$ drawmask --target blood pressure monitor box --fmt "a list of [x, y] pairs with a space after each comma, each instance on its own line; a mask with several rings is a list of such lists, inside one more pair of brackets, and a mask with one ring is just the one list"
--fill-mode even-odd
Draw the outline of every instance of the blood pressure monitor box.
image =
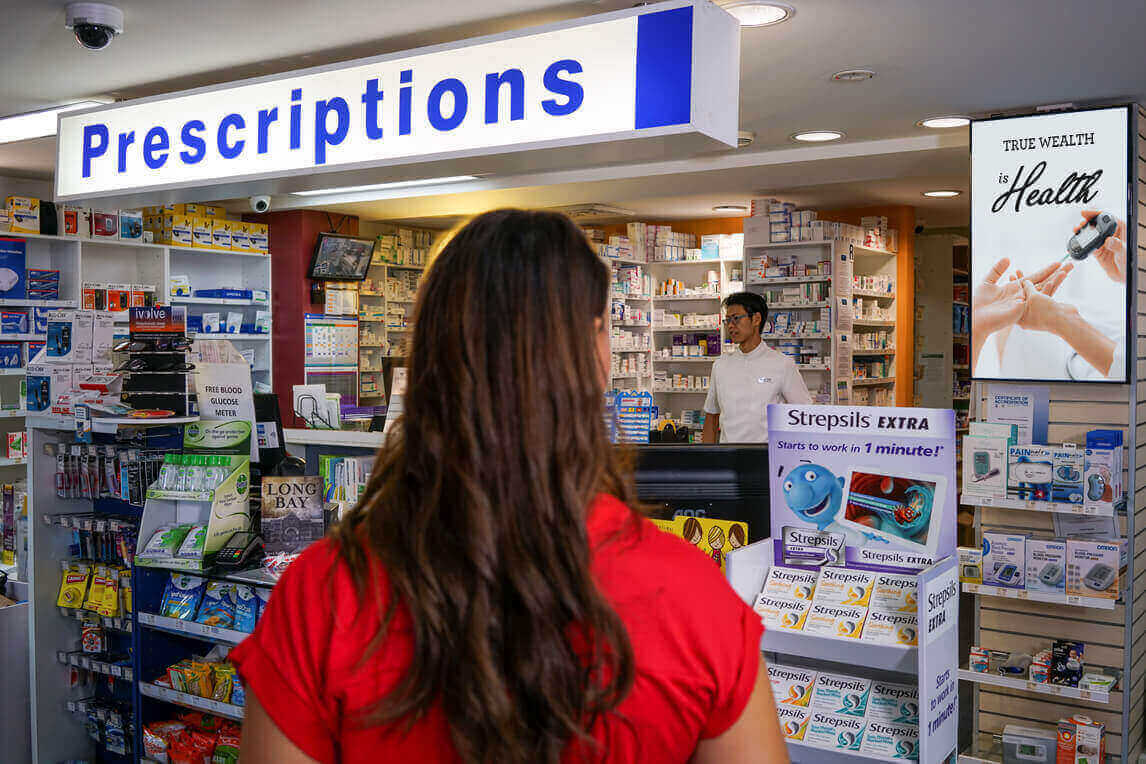
[[869, 605], [876, 574], [867, 571], [843, 568], [823, 567], [815, 588], [814, 601], [817, 605], [830, 606], [848, 606], [865, 608]]
[[1066, 542], [1054, 540], [1026, 539], [1026, 590], [1060, 594], [1065, 591], [1066, 577]]
[[983, 557], [982, 562], [983, 584], [1019, 589], [1025, 588], [1025, 577], [1026, 555], [1025, 550], [1026, 536], [989, 532], [983, 532]]
[[1054, 463], [1054, 448], [1047, 446], [1029, 445], [1009, 446], [1008, 451], [1008, 498], [1035, 501], [1051, 501]]
[[1066, 578], [1065, 587], [1066, 594], [1109, 599], [1117, 599], [1119, 595], [1121, 566], [1124, 542], [1069, 539], [1066, 542]]

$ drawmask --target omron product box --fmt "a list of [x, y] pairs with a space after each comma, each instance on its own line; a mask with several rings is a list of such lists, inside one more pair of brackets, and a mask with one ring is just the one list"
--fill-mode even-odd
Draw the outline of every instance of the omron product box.
[[1123, 433], [1119, 430], [1107, 430], [1098, 429], [1089, 431], [1086, 438], [1086, 449], [1107, 449], [1113, 452], [1112, 456], [1113, 464], [1112, 477], [1114, 489], [1113, 494], [1113, 501], [1117, 503], [1123, 496], [1124, 488], [1122, 471], [1123, 465]]
[[817, 573], [804, 569], [773, 566], [769, 571], [762, 592], [768, 596], [787, 599], [811, 601], [816, 587]]
[[1026, 536], [989, 532], [983, 532], [983, 584], [1020, 589], [1025, 588], [1025, 567], [1026, 563], [1025, 546]]
[[1023, 445], [1008, 447], [1008, 497], [1016, 499], [1038, 501], [1051, 501], [1054, 462], [1053, 457], [1054, 451], [1052, 447], [1040, 445]]
[[873, 682], [869, 679], [820, 672], [817, 677], [809, 707], [816, 712], [849, 716], [863, 718], [866, 713]]
[[810, 702], [817, 675], [816, 671], [798, 667], [791, 667], [775, 664], [768, 664], [769, 677], [775, 701], [778, 707], [785, 705], [797, 706], [807, 708]]
[[986, 498], [1006, 498], [1008, 489], [1008, 457], [1009, 441], [1005, 438], [992, 436], [968, 435], [963, 437], [963, 486], [962, 490], [964, 495]]
[[864, 719], [851, 716], [833, 714], [813, 711], [809, 719], [804, 738], [805, 744], [823, 748], [858, 752], [861, 748], [866, 724]]
[[873, 720], [892, 723], [917, 725], [919, 721], [918, 689], [914, 686], [877, 681], [873, 682], [869, 696], [866, 717], [869, 721]]
[[868, 607], [876, 574], [867, 571], [843, 568], [823, 567], [815, 589], [814, 600], [816, 604], [827, 606], [839, 606]]
[[917, 726], [898, 724], [869, 720], [863, 738], [860, 749], [861, 754], [882, 759], [897, 759], [918, 761], [919, 753], [919, 735]]
[[1066, 542], [1056, 540], [1026, 539], [1026, 590], [1060, 594], [1065, 591], [1066, 577]]
[[1004, 764], [1056, 764], [1057, 736], [1056, 731], [1024, 727], [1017, 725], [1008, 724], [1003, 727], [1002, 739]]
[[1056, 448], [1053, 453], [1052, 496], [1052, 501], [1076, 504], [1082, 504], [1084, 499], [1084, 489], [1085, 449], [1072, 448]]
[[1119, 596], [1121, 560], [1121, 543], [1113, 541], [1100, 541], [1069, 539], [1066, 542], [1066, 577], [1065, 588], [1066, 594], [1111, 599], [1115, 599]]

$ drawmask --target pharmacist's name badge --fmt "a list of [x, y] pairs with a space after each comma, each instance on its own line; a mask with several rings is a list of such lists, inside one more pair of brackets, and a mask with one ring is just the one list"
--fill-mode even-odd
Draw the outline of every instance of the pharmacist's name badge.
[[772, 377], [758, 377], [756, 381], [759, 384], [768, 384], [772, 382]]

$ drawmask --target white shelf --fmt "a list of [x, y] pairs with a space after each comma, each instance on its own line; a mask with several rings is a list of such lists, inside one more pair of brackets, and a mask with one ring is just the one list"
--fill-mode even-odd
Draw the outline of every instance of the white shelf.
[[27, 415], [25, 410], [19, 409], [21, 410], [0, 410], [0, 419], [11, 418], [23, 418]]
[[137, 616], [139, 624], [162, 631], [187, 635], [209, 641], [235, 645], [244, 640], [249, 634], [240, 631], [211, 626], [176, 618], [165, 617], [155, 614], [139, 612]]
[[242, 721], [243, 717], [243, 707], [206, 698], [144, 682], [139, 682], [140, 693], [144, 696], [160, 700], [188, 708], [209, 712], [235, 720]]
[[648, 262], [629, 258], [620, 258], [602, 257], [601, 259], [605, 262], [610, 264], [625, 265], [637, 265], [641, 266], [648, 265]]
[[765, 333], [761, 335], [762, 339], [773, 340], [796, 339], [813, 339], [826, 340], [831, 338], [831, 334], [827, 333], [801, 333], [787, 334]]
[[796, 363], [797, 368], [807, 371], [830, 371], [831, 367], [823, 364], [808, 364]]
[[1036, 501], [1007, 498], [978, 497], [960, 494], [960, 503], [964, 505], [1033, 511], [1096, 516], [1114, 516], [1114, 510], [1112, 506], [1107, 505]]
[[1113, 599], [1032, 591], [995, 586], [969, 583], [962, 583], [963, 592], [981, 595], [1042, 602], [1097, 609], [1112, 610], [1117, 602]]
[[787, 747], [791, 764], [867, 764], [873, 762], [898, 761], [905, 761], [866, 756], [860, 753], [816, 747], [798, 741], [788, 740]]
[[0, 342], [14, 342], [21, 341], [42, 342], [46, 342], [46, 334], [24, 333], [18, 334], [0, 334]]
[[862, 297], [893, 300], [896, 299], [895, 293], [880, 292], [872, 290], [853, 289], [852, 292], [852, 297]]
[[5, 298], [0, 300], [0, 307], [30, 307], [53, 308], [77, 308], [79, 303], [75, 300], [67, 300], [63, 299], [51, 300], [17, 299], [11, 299]]
[[671, 388], [654, 388], [652, 392], [660, 394], [707, 394], [708, 390], [707, 388], [699, 389], [689, 389], [683, 388], [679, 389]]
[[826, 300], [822, 301], [811, 301], [795, 303], [772, 303], [768, 305], [769, 311], [780, 310], [819, 309], [830, 306], [830, 301]]
[[761, 639], [761, 650], [812, 659], [840, 663], [849, 663], [875, 669], [911, 674], [918, 674], [918, 648], [877, 644], [860, 640], [830, 637], [774, 628], [767, 629]]
[[370, 265], [383, 265], [389, 268], [401, 269], [406, 270], [425, 271], [425, 265], [398, 264], [383, 262], [378, 262], [372, 261]]
[[658, 326], [653, 328], [654, 333], [681, 333], [704, 332], [719, 332], [722, 328], [718, 325], [716, 326], [694, 327], [676, 327]]
[[652, 325], [647, 322], [614, 322], [610, 325], [615, 328], [648, 328]]
[[672, 358], [665, 359], [657, 358], [653, 359], [655, 364], [668, 363], [713, 363], [719, 356], [714, 356], [712, 357], [698, 357], [694, 358], [690, 357]]
[[831, 275], [815, 275], [811, 276], [768, 277], [760, 279], [746, 281], [747, 284], [757, 286], [767, 286], [773, 284], [788, 284], [831, 281]]
[[852, 387], [863, 386], [874, 386], [895, 383], [895, 378], [891, 377], [885, 378], [872, 378], [856, 379], [852, 381]]
[[215, 339], [222, 339], [240, 341], [271, 341], [271, 334], [267, 333], [196, 333], [192, 332], [187, 335], [191, 338], [208, 340]]
[[816, 241], [784, 242], [780, 242], [760, 244], [750, 244], [745, 242], [745, 248], [761, 249], [816, 246], [831, 245], [833, 240], [818, 240]]
[[708, 265], [708, 266], [719, 265], [722, 261], [716, 258], [709, 259], [687, 260], [651, 261], [642, 265], [651, 266], [668, 266], [672, 267], [679, 266], [685, 266]]
[[[218, 249], [208, 248], [199, 248], [179, 246], [166, 245], [172, 254], [184, 254], [194, 256], [213, 255], [217, 255], [260, 258], [269, 259], [270, 257], [269, 253]], [[157, 246], [166, 246], [164, 245], [154, 245]]]
[[173, 296], [169, 298], [171, 303], [176, 304], [191, 304], [235, 306], [252, 306], [269, 307], [269, 303], [257, 302], [251, 299], [225, 298], [212, 298], [177, 296]]
[[21, 466], [26, 465], [27, 461], [25, 458], [0, 458], [0, 467], [13, 466]]
[[0, 376], [25, 376], [27, 371], [23, 368], [0, 368]]
[[1055, 685], [983, 672], [978, 672], [960, 668], [958, 671], [959, 679], [975, 683], [1002, 687], [1015, 690], [1082, 700], [1088, 700], [1104, 704], [1109, 702], [1109, 692], [1100, 690], [1081, 690], [1075, 687]]
[[720, 295], [715, 294], [711, 295], [653, 295], [653, 302], [691, 301], [718, 301], [724, 298]]
[[619, 300], [634, 301], [647, 302], [651, 301], [651, 297], [647, 295], [617, 294], [611, 294], [609, 299]]
[[886, 348], [888, 349], [876, 350], [872, 349], [856, 350], [852, 352], [853, 357], [858, 356], [873, 356], [894, 355], [896, 352], [895, 348]]
[[862, 319], [858, 318], [853, 320], [853, 326], [873, 326], [882, 327], [895, 325], [896, 321], [892, 319]]
[[627, 348], [611, 348], [611, 352], [617, 354], [642, 354], [652, 352], [652, 348], [635, 349]]
[[104, 675], [119, 678], [131, 682], [133, 678], [132, 667], [115, 664], [100, 660], [96, 657], [75, 652], [57, 651], [57, 661], [62, 664], [73, 666]]
[[858, 255], [892, 257], [897, 257], [897, 253], [863, 246], [859, 245], [851, 244], [852, 251], [853, 255]]
[[366, 432], [351, 430], [327, 430], [284, 428], [283, 435], [286, 443], [296, 445], [342, 446], [349, 447], [367, 448], [373, 450], [381, 446], [383, 442], [383, 432]]

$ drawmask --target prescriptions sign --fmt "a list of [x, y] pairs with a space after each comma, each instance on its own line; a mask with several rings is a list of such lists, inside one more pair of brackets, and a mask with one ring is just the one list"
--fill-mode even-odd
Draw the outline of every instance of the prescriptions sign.
[[710, 3], [678, 1], [507, 34], [126, 103], [59, 118], [56, 199], [93, 198], [183, 186], [273, 178], [334, 169], [358, 169], [417, 161], [692, 132], [734, 145], [737, 123], [738, 56], [739, 29], [733, 17]]
[[1128, 279], [1133, 277], [1132, 221], [1128, 221], [1129, 107], [1111, 108], [978, 121], [971, 124], [971, 203], [972, 371], [977, 379], [1126, 382], [1127, 376]]

